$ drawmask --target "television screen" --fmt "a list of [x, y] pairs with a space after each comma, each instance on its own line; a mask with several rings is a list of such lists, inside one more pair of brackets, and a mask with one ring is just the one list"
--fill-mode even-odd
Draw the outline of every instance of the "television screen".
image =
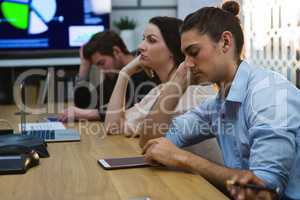
[[109, 28], [109, 14], [111, 10], [111, 0], [0, 0], [0, 52], [2, 59], [4, 54], [10, 54], [15, 55], [16, 52], [30, 53], [35, 52], [35, 53], [46, 52], [59, 52], [77, 51], [82, 44], [88, 41], [91, 36], [97, 32], [105, 30]]

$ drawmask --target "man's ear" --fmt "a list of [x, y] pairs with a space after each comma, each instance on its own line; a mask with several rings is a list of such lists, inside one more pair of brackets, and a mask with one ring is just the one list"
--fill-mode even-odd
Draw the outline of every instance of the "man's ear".
[[116, 58], [117, 57], [122, 53], [122, 50], [117, 46], [113, 46], [113, 54]]
[[222, 49], [223, 53], [227, 53], [233, 46], [233, 37], [232, 33], [228, 31], [224, 31], [222, 34], [221, 39], [222, 45]]

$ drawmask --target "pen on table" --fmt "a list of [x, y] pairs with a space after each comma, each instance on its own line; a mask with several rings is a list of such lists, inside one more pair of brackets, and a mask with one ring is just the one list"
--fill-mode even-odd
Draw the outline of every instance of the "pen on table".
[[237, 182], [236, 182], [233, 180], [227, 180], [226, 183], [226, 185], [231, 186], [235, 186], [239, 187], [252, 189], [257, 190], [262, 190], [271, 192], [277, 194], [279, 194], [280, 189], [278, 188], [270, 188], [263, 186], [261, 186], [253, 184], [244, 184], [242, 185]]

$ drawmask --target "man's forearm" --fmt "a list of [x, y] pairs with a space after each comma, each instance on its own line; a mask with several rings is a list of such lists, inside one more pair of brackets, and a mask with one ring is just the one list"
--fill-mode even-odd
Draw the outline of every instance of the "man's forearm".
[[86, 109], [84, 113], [85, 119], [90, 120], [100, 120], [99, 111], [96, 109]]
[[83, 64], [83, 63], [80, 64], [79, 73], [78, 74], [79, 78], [83, 78], [82, 79], [87, 77], [89, 73], [90, 69], [91, 66]]
[[202, 176], [203, 177], [215, 186], [219, 188], [221, 191], [226, 192], [226, 181], [230, 179], [235, 175], [239, 174], [243, 171], [242, 170], [232, 169], [221, 166], [205, 159], [201, 157], [186, 151], [183, 151], [183, 154], [177, 158], [178, 162], [178, 167], [185, 169], [187, 169]]

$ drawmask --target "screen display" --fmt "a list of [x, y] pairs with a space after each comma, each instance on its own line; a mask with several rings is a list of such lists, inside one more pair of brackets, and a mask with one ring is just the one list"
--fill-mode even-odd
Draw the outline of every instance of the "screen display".
[[116, 158], [103, 159], [99, 160], [98, 161], [99, 164], [106, 169], [118, 169], [127, 168], [140, 167], [144, 167], [149, 166], [149, 163], [146, 162], [144, 156], [140, 156], [136, 157], [132, 157]]
[[147, 163], [145, 161], [144, 157], [130, 157], [126, 158], [119, 158], [105, 159], [105, 160], [109, 165], [113, 167], [120, 166], [135, 166], [146, 165]]
[[0, 0], [0, 52], [14, 51], [41, 50], [62, 50], [75, 49], [77, 48], [89, 40], [92, 35], [98, 32], [109, 28], [109, 14], [111, 10], [111, 0]]

